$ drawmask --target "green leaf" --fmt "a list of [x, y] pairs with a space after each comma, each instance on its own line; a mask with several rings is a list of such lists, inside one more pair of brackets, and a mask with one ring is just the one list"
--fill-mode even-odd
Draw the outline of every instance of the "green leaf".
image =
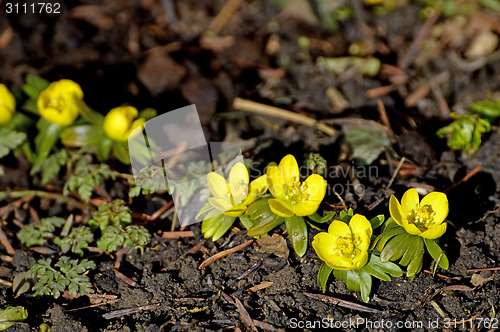
[[83, 226], [77, 228], [73, 228], [70, 234], [63, 238], [57, 238], [53, 240], [55, 244], [61, 247], [62, 253], [70, 251], [81, 256], [84, 254], [83, 249], [87, 249], [89, 245], [94, 239], [93, 234], [89, 227]]
[[308, 169], [312, 171], [316, 174], [325, 175], [325, 171], [328, 169], [327, 162], [319, 153], [310, 153], [307, 155], [305, 155], [305, 159], [304, 163], [307, 168]]
[[49, 86], [50, 82], [38, 76], [28, 74], [26, 78], [26, 83], [22, 86], [22, 90], [30, 97], [30, 100], [36, 101], [40, 93], [44, 90]]
[[60, 134], [63, 129], [63, 127], [55, 123], [50, 122], [42, 118], [38, 121], [37, 126], [39, 132], [35, 139], [35, 143], [37, 156], [34, 162], [38, 162], [43, 159], [47, 158], [47, 157], [59, 138]]
[[424, 245], [423, 240], [424, 239], [419, 236], [415, 235], [410, 235], [408, 238], [408, 242], [407, 244], [408, 248], [401, 259], [400, 264], [404, 266], [407, 266], [410, 262], [412, 260], [418, 257], [423, 255], [423, 247]]
[[76, 125], [64, 129], [61, 134], [61, 142], [65, 145], [71, 147], [81, 147], [93, 145], [104, 139], [102, 128], [96, 125]]
[[308, 245], [307, 239], [308, 235], [307, 228], [306, 224], [303, 218], [299, 216], [294, 216], [285, 218], [285, 222], [288, 233], [290, 235], [294, 249], [296, 253], [301, 258], [305, 253], [307, 249], [307, 243]]
[[[285, 218], [278, 216], [271, 212], [268, 205], [267, 206], [267, 210], [266, 208], [254, 205], [257, 203], [262, 204], [260, 199], [249, 207], [249, 214], [251, 219], [255, 221], [254, 225], [248, 230], [247, 234], [250, 236], [259, 236], [267, 233], [271, 230], [285, 222]], [[252, 214], [252, 210], [255, 210], [256, 212]], [[262, 203], [267, 204], [267, 202]]]
[[345, 283], [348, 290], [352, 291], [359, 292], [361, 287], [360, 284], [361, 280], [359, 274], [356, 273], [351, 270], [343, 271], [345, 270], [339, 270], [333, 269], [332, 272], [335, 277]]
[[25, 308], [21, 306], [18, 306], [14, 307], [10, 306], [6, 308], [1, 310], [0, 309], [0, 331], [3, 331], [7, 329], [14, 324], [10, 323], [1, 323], [2, 322], [17, 322], [26, 320], [28, 317], [28, 312]]
[[127, 144], [126, 143], [118, 142], [113, 142], [112, 146], [112, 150], [113, 154], [118, 160], [124, 164], [129, 165], [130, 163], [130, 157], [127, 148]]
[[471, 154], [477, 151], [481, 143], [481, 135], [492, 130], [490, 124], [487, 120], [481, 118], [477, 115], [470, 114], [458, 115], [452, 112], [449, 116], [455, 119], [451, 124], [438, 130], [436, 135], [441, 138], [447, 138], [447, 144], [450, 148], [463, 151], [464, 153]]
[[367, 303], [369, 302], [369, 296], [371, 292], [372, 282], [372, 278], [370, 274], [366, 272], [361, 269], [352, 270], [352, 272], [359, 275], [359, 281], [361, 297], [364, 302]]
[[233, 224], [236, 218], [225, 215], [222, 215], [223, 217], [219, 219], [219, 224], [212, 237], [212, 241], [216, 241], [224, 235], [230, 228]]
[[111, 226], [106, 229], [101, 237], [97, 243], [97, 248], [110, 252], [114, 252], [120, 247], [128, 247], [137, 246], [141, 247], [149, 243], [151, 236], [147, 230], [147, 229], [141, 226], [132, 225], [124, 228], [120, 226]]
[[323, 223], [328, 222], [333, 219], [336, 214], [336, 211], [332, 211], [332, 212], [323, 217], [317, 212], [316, 212], [313, 214], [308, 216], [309, 219], [317, 223]]
[[[137, 197], [141, 192], [141, 189], [144, 194], [150, 194], [155, 193], [161, 190], [164, 190], [169, 187], [166, 176], [164, 172], [163, 168], [157, 166], [152, 165], [143, 168], [139, 173], [133, 180], [129, 180], [130, 187], [129, 194], [130, 197]], [[202, 214], [201, 212], [197, 217]]]
[[254, 220], [253, 222], [248, 215], [243, 214], [239, 216], [239, 218], [241, 222], [248, 231], [254, 224]]
[[394, 277], [398, 277], [402, 276], [403, 272], [399, 266], [391, 262], [382, 262], [378, 256], [372, 254], [368, 263], [364, 267], [360, 268], [367, 273], [379, 279], [387, 281], [391, 281], [390, 275]]
[[113, 141], [112, 141], [108, 138], [106, 136], [102, 136], [102, 139], [98, 142], [96, 146], [97, 148], [96, 152], [98, 157], [100, 161], [104, 161], [108, 160], [111, 153], [111, 151], [113, 147]]
[[2, 158], [9, 154], [9, 152], [15, 149], [21, 145], [26, 139], [26, 133], [18, 132], [12, 129], [8, 128], [0, 128], [0, 158]]
[[393, 261], [398, 259], [403, 256], [408, 248], [409, 236], [408, 232], [404, 234], [395, 235], [391, 240], [387, 242], [380, 254], [380, 258], [382, 262]]
[[370, 165], [375, 161], [384, 150], [390, 150], [392, 145], [385, 132], [375, 128], [357, 127], [358, 128], [353, 128], [347, 131], [344, 136], [344, 140], [351, 150], [352, 151], [351, 158], [357, 161], [363, 165]]
[[122, 199], [118, 199], [107, 204], [103, 204], [99, 205], [98, 210], [94, 213], [93, 217], [89, 221], [89, 225], [92, 230], [99, 228], [104, 232], [108, 226], [115, 226], [115, 227], [127, 225], [131, 223], [132, 219], [132, 213], [130, 209]]
[[42, 174], [42, 178], [41, 182], [43, 186], [44, 185], [50, 182], [59, 172], [62, 166], [66, 165], [68, 158], [68, 153], [63, 149], [58, 151], [44, 159], [40, 160], [34, 164], [30, 172], [30, 175], [34, 175], [41, 172]]
[[407, 234], [405, 230], [401, 227], [397, 225], [393, 227], [392, 225], [387, 226], [382, 232], [375, 240], [372, 246], [372, 248], [376, 246], [379, 251], [382, 252], [387, 242], [392, 238], [399, 235], [406, 234]]
[[[439, 266], [444, 269], [447, 270], [449, 267], [449, 262], [447, 257], [443, 250], [440, 247], [436, 242], [436, 240], [424, 239], [425, 245], [427, 249], [427, 250], [433, 259], [437, 262], [441, 255], [441, 258], [439, 262]], [[442, 257], [441, 253], [443, 253]]]
[[94, 125], [95, 125], [99, 128], [102, 128], [102, 124], [104, 119], [104, 116], [98, 112], [95, 111], [89, 107], [88, 106], [83, 100], [79, 99], [75, 99], [75, 102], [80, 111], [80, 116], [81, 114], [82, 118]]
[[383, 224], [385, 220], [385, 216], [382, 214], [376, 216], [371, 219], [370, 218], [370, 222], [373, 230], [377, 228]]
[[333, 269], [330, 267], [325, 263], [323, 263], [320, 268], [318, 272], [318, 276], [317, 277], [318, 283], [324, 294], [326, 291], [326, 285], [329, 277]]
[[493, 124], [500, 116], [500, 101], [478, 101], [471, 104], [470, 108], [472, 113], [477, 114], [486, 119]]
[[89, 155], [83, 155], [77, 160], [75, 168], [68, 180], [65, 184], [63, 190], [63, 194], [68, 195], [71, 191], [77, 190], [78, 194], [83, 201], [89, 202], [91, 196], [95, 186], [99, 186], [104, 179], [110, 178], [114, 179], [113, 173], [109, 166], [105, 164], [92, 164], [92, 157]]
[[410, 262], [407, 267], [407, 274], [408, 278], [412, 279], [420, 272], [422, 268], [423, 258], [423, 250], [418, 253], [417, 251], [417, 256], [413, 258]]
[[210, 211], [203, 221], [202, 224], [202, 230], [205, 238], [212, 238], [212, 241], [217, 241], [220, 237], [226, 233], [235, 221], [236, 217], [231, 217], [223, 214], [219, 211], [214, 209], [215, 210]]
[[34, 296], [45, 295], [50, 295], [57, 299], [64, 290], [68, 289], [72, 295], [76, 296], [74, 283], [78, 286], [80, 296], [94, 292], [94, 291], [86, 273], [88, 269], [96, 268], [95, 262], [84, 259], [80, 262], [72, 259], [66, 256], [62, 256], [56, 264], [52, 267], [50, 266], [51, 260], [40, 260], [32, 266], [28, 273], [32, 278], [36, 277], [40, 278], [33, 288], [35, 292]]
[[28, 247], [45, 245], [47, 243], [47, 239], [54, 237], [54, 233], [55, 229], [63, 226], [65, 222], [65, 218], [53, 217], [47, 217], [49, 218], [44, 218], [37, 222], [29, 224], [22, 229], [17, 232], [16, 236], [24, 245]]
[[139, 112], [139, 118], [143, 118], [147, 121], [157, 116], [157, 112], [155, 109], [151, 108], [147, 108]]
[[28, 74], [26, 77], [26, 85], [32, 86], [40, 91], [42, 91], [46, 89], [50, 84], [50, 82], [49, 81], [44, 79], [39, 76]]

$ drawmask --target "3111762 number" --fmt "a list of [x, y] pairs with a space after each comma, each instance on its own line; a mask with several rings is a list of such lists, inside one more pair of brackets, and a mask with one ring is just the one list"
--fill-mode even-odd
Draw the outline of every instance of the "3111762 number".
[[61, 14], [61, 4], [57, 2], [53, 3], [49, 2], [23, 3], [18, 3], [7, 2], [5, 5], [5, 12], [8, 14]]

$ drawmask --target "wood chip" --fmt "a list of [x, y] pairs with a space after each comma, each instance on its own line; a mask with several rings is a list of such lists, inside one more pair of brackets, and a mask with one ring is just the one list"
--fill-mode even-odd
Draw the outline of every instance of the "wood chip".
[[256, 291], [264, 289], [269, 287], [273, 285], [275, 283], [270, 281], [269, 282], [265, 282], [258, 285], [253, 286], [248, 289], [248, 292], [256, 292]]
[[209, 258], [203, 262], [202, 262], [198, 268], [199, 270], [203, 269], [217, 260], [245, 248], [254, 242], [253, 238], [252, 240], [245, 241], [244, 243], [232, 248], [225, 250], [214, 255]]
[[138, 287], [139, 286], [135, 281], [130, 278], [126, 276], [122, 273], [118, 271], [115, 269], [113, 269], [114, 272], [116, 277], [124, 282], [130, 286], [134, 287]]
[[124, 316], [130, 314], [145, 310], [151, 310], [157, 307], [157, 305], [155, 304], [150, 304], [152, 305], [139, 306], [139, 307], [123, 309], [113, 311], [102, 315], [102, 317], [109, 320], [110, 319]]
[[233, 297], [236, 306], [241, 318], [246, 325], [253, 331], [257, 332], [258, 331], [253, 321], [249, 315], [247, 311], [239, 299], [235, 297]]
[[162, 238], [172, 239], [185, 238], [194, 237], [194, 232], [192, 231], [167, 231], [162, 233]]
[[332, 304], [358, 311], [373, 313], [378, 313], [381, 311], [380, 310], [373, 308], [368, 307], [363, 305], [348, 301], [337, 298], [319, 294], [315, 294], [304, 292], [303, 293], [304, 295], [313, 299]]

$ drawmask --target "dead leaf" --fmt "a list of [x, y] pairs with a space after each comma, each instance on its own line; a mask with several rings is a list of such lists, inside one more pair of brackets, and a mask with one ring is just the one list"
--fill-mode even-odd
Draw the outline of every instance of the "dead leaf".
[[497, 47], [499, 43], [499, 38], [496, 34], [489, 30], [483, 30], [474, 38], [469, 47], [465, 52], [465, 56], [470, 59], [478, 59], [489, 55], [494, 52]]
[[150, 53], [145, 62], [144, 62], [139, 70], [138, 77], [140, 81], [144, 84], [153, 95], [156, 95], [166, 90], [171, 90], [177, 88], [180, 82], [186, 74], [186, 69], [183, 65], [179, 64], [162, 51]]
[[487, 278], [481, 276], [481, 274], [477, 273], [475, 274], [473, 274], [471, 278], [471, 282], [473, 286], [478, 287], [482, 286], [486, 283], [494, 279], [495, 277], [495, 275], [493, 275]]
[[279, 257], [283, 257], [283, 258], [287, 259], [289, 255], [289, 250], [285, 239], [281, 235], [277, 234], [273, 234], [272, 236], [265, 236], [260, 238], [256, 240], [257, 246], [257, 251], [263, 253], [270, 253], [274, 254]]
[[86, 21], [91, 24], [101, 29], [107, 30], [113, 27], [114, 23], [113, 19], [109, 16], [103, 13], [103, 7], [96, 5], [81, 5], [73, 8], [70, 12], [70, 17]]

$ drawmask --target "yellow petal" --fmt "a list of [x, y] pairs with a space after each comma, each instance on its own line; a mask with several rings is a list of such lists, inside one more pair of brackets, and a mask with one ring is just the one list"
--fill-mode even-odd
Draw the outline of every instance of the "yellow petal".
[[276, 166], [270, 166], [267, 170], [267, 179], [268, 187], [272, 195], [277, 198], [285, 199], [285, 179], [283, 175], [283, 172], [281, 168]]
[[3, 124], [9, 122], [12, 117], [12, 114], [8, 108], [1, 104], [0, 105], [0, 124]]
[[389, 203], [389, 206], [390, 214], [393, 219], [398, 225], [403, 226], [403, 219], [406, 219], [406, 215], [404, 218], [402, 217], [401, 206], [400, 204], [394, 195], [391, 195]]
[[13, 114], [15, 110], [16, 103], [14, 97], [8, 89], [4, 84], [0, 84], [0, 123], [7, 123], [11, 119]]
[[109, 137], [114, 140], [119, 141], [128, 141], [128, 135], [138, 126], [142, 125], [144, 123], [141, 121], [132, 121], [137, 117], [138, 113], [136, 107], [126, 106], [114, 108], [108, 112], [104, 119], [103, 126], [104, 130]]
[[[135, 120], [132, 125], [127, 135], [127, 140], [132, 137], [136, 136], [138, 134], [142, 131], [143, 124], [145, 123], [145, 119], [143, 118], [138, 118], [140, 119]], [[138, 130], [136, 129], [139, 128]]]
[[77, 98], [83, 98], [83, 92], [79, 84], [71, 80], [66, 79], [62, 79], [58, 81], [51, 83], [49, 87], [53, 86], [54, 90], [58, 92], [59, 93], [66, 94], [70, 94]]
[[401, 208], [402, 218], [406, 218], [408, 214], [415, 206], [415, 205], [419, 204], [419, 196], [417, 191], [413, 188], [407, 190], [403, 196], [401, 202]]
[[314, 236], [313, 240], [312, 245], [317, 254], [319, 258], [325, 262], [331, 260], [331, 256], [332, 256], [336, 249], [336, 241], [335, 243], [336, 238], [333, 234], [322, 232]]
[[406, 232], [412, 235], [416, 235], [421, 236], [422, 233], [414, 224], [408, 223], [407, 222], [403, 224], [404, 229], [405, 227]]
[[282, 200], [276, 199], [269, 199], [268, 203], [270, 208], [273, 213], [279, 216], [284, 217], [290, 217], [294, 215], [294, 214], [291, 208], [287, 202]]
[[350, 269], [357, 269], [362, 267], [366, 265], [368, 261], [368, 252], [365, 251], [359, 255], [354, 257], [352, 261], [352, 268]]
[[243, 183], [248, 185], [249, 181], [249, 176], [248, 171], [246, 167], [243, 163], [239, 162], [232, 167], [232, 168], [229, 175], [229, 183], [232, 188], [234, 184], [235, 185], [240, 185], [243, 181]]
[[431, 228], [423, 232], [420, 236], [427, 239], [436, 239], [442, 236], [446, 231], [447, 227], [447, 223], [443, 223], [439, 225]]
[[47, 120], [64, 126], [73, 123], [79, 114], [79, 109], [76, 103], [78, 99], [83, 99], [83, 92], [78, 84], [70, 80], [63, 80], [51, 83], [48, 88], [41, 92], [37, 100], [37, 107], [41, 116]]
[[306, 201], [302, 202], [298, 202], [295, 204], [291, 206], [293, 211], [295, 215], [300, 216], [308, 216], [314, 213], [318, 210], [321, 201], [316, 201], [318, 202], [312, 201]]
[[208, 200], [211, 205], [217, 209], [222, 212], [225, 212], [231, 210], [233, 207], [230, 200], [222, 198], [209, 197]]
[[232, 168], [229, 175], [229, 183], [230, 189], [234, 202], [234, 204], [238, 204], [244, 200], [247, 195], [248, 191], [248, 187], [249, 177], [247, 168], [245, 167], [243, 163], [236, 163]]
[[360, 249], [362, 251], [367, 251], [369, 247], [372, 234], [372, 229], [371, 224], [366, 217], [358, 214], [355, 214], [351, 219], [349, 223], [350, 228], [352, 233], [352, 236], [355, 241], [356, 248]]
[[229, 210], [222, 212], [226, 215], [233, 217], [238, 217], [244, 213], [247, 208], [247, 206], [242, 204], [238, 204]]
[[267, 190], [267, 175], [263, 175], [261, 176], [250, 183], [248, 195], [247, 196], [243, 202], [243, 204], [248, 206], [252, 203]]
[[294, 156], [289, 154], [289, 155], [285, 156], [280, 162], [279, 167], [282, 169], [284, 178], [286, 183], [292, 183], [300, 180], [300, 175], [298, 165], [296, 160]]
[[441, 223], [445, 220], [448, 215], [449, 209], [449, 205], [448, 200], [446, 194], [439, 192], [432, 192], [425, 196], [421, 201], [420, 206], [430, 205], [435, 213], [434, 218], [434, 222], [436, 225]]
[[308, 196], [308, 200], [312, 201], [321, 202], [326, 194], [327, 185], [327, 181], [321, 176], [317, 174], [313, 174], [308, 177], [304, 182], [307, 186], [305, 192]]
[[214, 172], [210, 172], [207, 176], [207, 182], [210, 190], [213, 195], [218, 198], [222, 198], [229, 199], [229, 193], [228, 184], [226, 180], [219, 174]]
[[338, 220], [334, 220], [330, 225], [328, 229], [328, 233], [332, 235], [336, 238], [341, 237], [351, 237], [352, 233], [351, 234], [351, 230], [347, 224], [343, 222]]

